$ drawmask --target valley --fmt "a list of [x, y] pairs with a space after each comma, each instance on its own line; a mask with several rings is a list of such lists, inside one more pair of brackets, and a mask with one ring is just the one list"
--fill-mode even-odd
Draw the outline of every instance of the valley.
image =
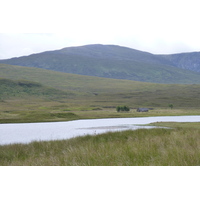
[[[159, 63], [155, 56], [147, 53], [135, 51], [134, 55], [139, 64], [130, 68], [130, 74], [118, 64], [127, 64], [133, 55], [125, 55], [121, 52], [126, 61], [120, 61], [119, 53], [116, 52], [116, 47], [111, 47], [114, 48], [112, 56], [105, 51], [103, 55], [115, 60], [119, 68], [114, 68], [106, 69], [106, 77], [97, 77], [101, 75], [95, 73], [84, 64], [83, 59], [79, 59], [84, 75], [79, 71], [68, 73], [56, 69], [43, 63], [43, 67], [29, 66], [12, 65], [3, 63], [0, 64], [0, 122], [3, 126], [6, 123], [27, 123], [72, 121], [82, 119], [125, 118], [129, 118], [159, 116], [200, 116], [200, 76], [198, 72], [194, 72], [184, 69], [179, 69], [170, 65], [171, 60], [165, 60], [163, 64]], [[1, 152], [1, 161], [0, 165], [55, 165], [90, 166], [121, 165], [137, 166], [152, 165], [199, 165], [199, 122], [191, 123], [160, 122], [152, 125], [171, 127], [168, 129], [144, 129], [115, 132], [98, 135], [78, 137], [66, 140], [33, 142], [29, 144], [20, 144], [4, 145], [0, 146]], [[102, 51], [98, 52], [90, 51], [90, 56], [94, 61], [97, 56], [101, 63], [108, 64], [108, 60], [102, 62]], [[116, 106], [129, 106], [130, 112], [117, 112]], [[150, 108], [149, 112], [136, 112], [137, 107]], [[96, 65], [96, 69], [98, 69], [102, 72], [102, 65]], [[33, 60], [38, 64], [37, 55], [34, 55]], [[54, 63], [50, 58], [49, 63]], [[84, 51], [80, 51], [81, 57]], [[59, 66], [63, 66], [61, 61]], [[68, 48], [63, 51], [69, 51]], [[124, 75], [121, 71], [125, 71]], [[77, 64], [77, 71], [79, 67]], [[111, 64], [115, 63], [110, 61]]]

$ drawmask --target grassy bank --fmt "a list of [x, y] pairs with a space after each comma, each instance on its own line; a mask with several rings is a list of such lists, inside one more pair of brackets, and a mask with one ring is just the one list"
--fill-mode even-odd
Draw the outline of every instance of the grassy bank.
[[179, 127], [179, 123], [173, 123], [173, 129], [149, 129], [151, 130], [142, 129], [138, 130], [103, 134], [99, 135], [79, 137], [68, 140], [43, 142], [35, 142], [28, 144], [19, 144], [0, 146], [0, 165], [27, 165], [25, 166], [34, 165], [34, 166], [41, 165], [49, 166], [47, 165], [60, 166], [64, 165], [71, 166], [147, 166], [151, 165], [156, 166], [189, 166], [200, 165], [200, 124], [195, 122], [195, 126], [191, 123], [185, 123], [184, 128]]
[[[169, 116], [192, 115], [200, 115], [200, 110], [195, 108], [176, 108], [172, 109], [168, 108], [162, 108], [156, 107], [149, 111], [150, 112], [140, 113], [136, 111], [136, 107], [131, 107], [130, 112], [117, 112], [115, 106], [110, 106], [107, 104], [96, 105], [92, 102], [88, 100], [88, 102], [83, 102], [76, 100], [71, 99], [64, 102], [54, 101], [45, 101], [31, 98], [33, 99], [13, 100], [8, 100], [4, 102], [0, 102], [0, 123], [16, 123], [39, 122], [47, 122], [64, 121], [68, 121], [80, 119], [85, 119], [108, 118], [119, 118], [138, 117], [161, 116]], [[115, 103], [119, 106], [120, 104]]]

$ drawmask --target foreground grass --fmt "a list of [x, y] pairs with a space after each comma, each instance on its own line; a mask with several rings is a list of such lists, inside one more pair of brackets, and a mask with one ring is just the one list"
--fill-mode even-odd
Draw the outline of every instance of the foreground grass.
[[28, 144], [19, 144], [0, 146], [0, 165], [12, 165], [16, 166], [20, 165], [30, 166], [28, 165], [38, 166], [61, 166], [65, 165], [70, 166], [150, 166], [148, 165], [157, 166], [189, 166], [200, 165], [200, 124], [195, 122], [195, 128], [192, 128], [192, 123], [188, 123], [187, 127], [183, 128], [165, 129], [142, 129], [138, 130], [103, 134], [99, 135], [79, 137], [68, 140], [43, 142], [35, 142]]

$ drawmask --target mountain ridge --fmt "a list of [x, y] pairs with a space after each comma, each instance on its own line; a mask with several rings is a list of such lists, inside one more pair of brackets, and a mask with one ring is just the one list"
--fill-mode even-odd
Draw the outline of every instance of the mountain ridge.
[[162, 55], [162, 57], [170, 61], [171, 65], [179, 68], [193, 71], [198, 72], [200, 72], [200, 52], [190, 52], [186, 53], [182, 53], [167, 55]]
[[[116, 45], [108, 45], [94, 44], [92, 45], [86, 45], [78, 47], [69, 47], [53, 51], [49, 51], [22, 57], [0, 60], [0, 63], [23, 66], [30, 67], [34, 67], [68, 73], [101, 77], [108, 78], [132, 80], [145, 82], [164, 83], [176, 83], [187, 84], [200, 83], [200, 55], [199, 51], [189, 59], [187, 53], [167, 55], [157, 55], [138, 50]], [[189, 64], [192, 67], [188, 67]]]

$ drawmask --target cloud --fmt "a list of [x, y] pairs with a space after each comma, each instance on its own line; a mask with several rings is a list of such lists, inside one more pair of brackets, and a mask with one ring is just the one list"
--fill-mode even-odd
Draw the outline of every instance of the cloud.
[[200, 46], [198, 43], [200, 33], [199, 20], [200, 16], [199, 7], [199, 1], [195, 0], [150, 0], [84, 0], [55, 0], [50, 1], [42, 0], [32, 0], [28, 1], [22, 0], [17, 1], [13, 0], [2, 0], [0, 16], [2, 20], [0, 28], [0, 33], [13, 33], [9, 34], [0, 35], [0, 54], [1, 58], [6, 56], [19, 55], [23, 52], [27, 54], [31, 52], [39, 52], [47, 50], [52, 50], [62, 48], [69, 46], [76, 46], [93, 43], [112, 44], [120, 45], [154, 53], [171, 53], [187, 51], [196, 51], [200, 50]]
[[49, 50], [53, 50], [58, 48], [61, 47], [61, 43], [57, 41], [55, 37], [51, 34], [24, 34], [18, 33], [2, 34], [1, 32], [0, 37], [0, 44], [1, 42], [0, 50], [1, 54], [0, 55], [0, 59], [8, 58], [12, 57], [16, 57], [24, 55], [30, 55], [30, 54], [44, 51]]

